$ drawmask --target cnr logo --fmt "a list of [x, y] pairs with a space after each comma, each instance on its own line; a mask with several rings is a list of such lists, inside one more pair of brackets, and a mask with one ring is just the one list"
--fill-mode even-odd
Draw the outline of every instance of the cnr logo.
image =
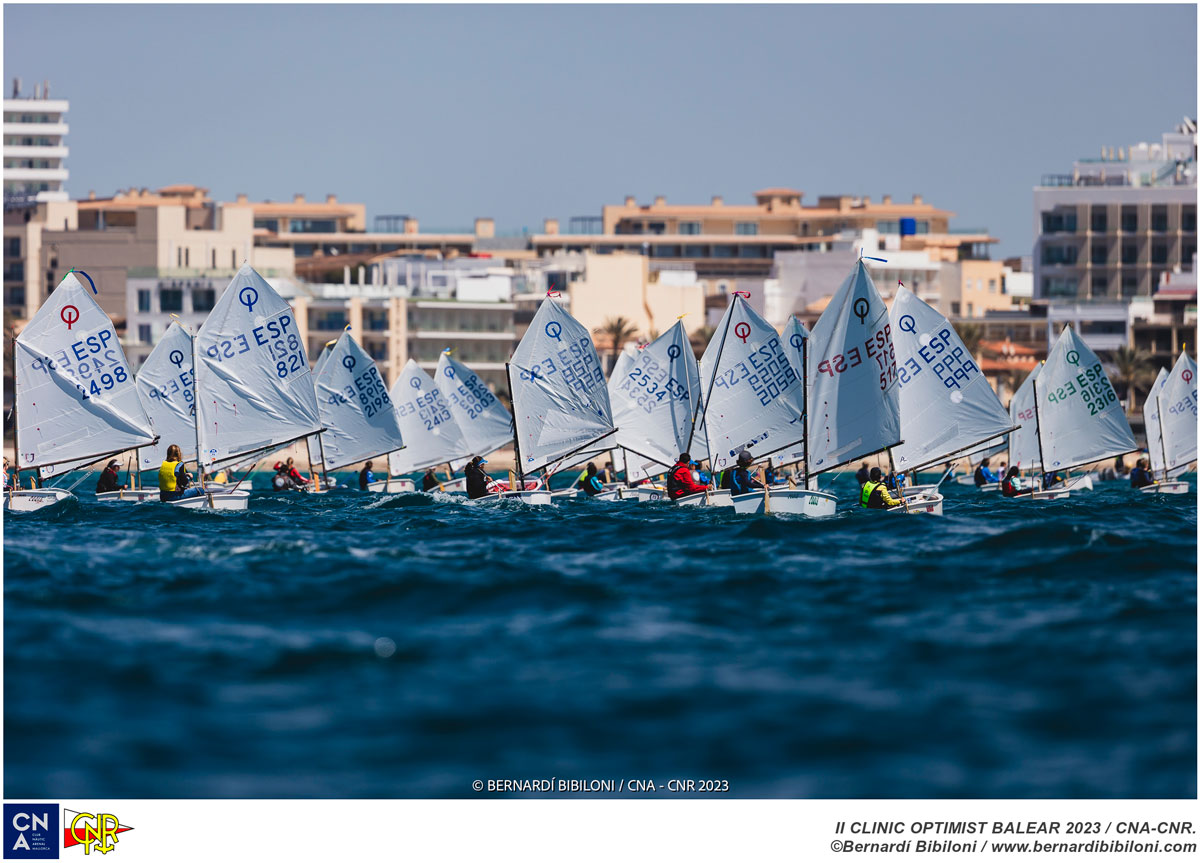
[[106, 854], [116, 849], [119, 833], [126, 832], [134, 828], [121, 825], [117, 816], [109, 813], [81, 813], [63, 809], [65, 814], [70, 819], [69, 826], [64, 825], [64, 848], [82, 844], [85, 856], [95, 850], [102, 854]]

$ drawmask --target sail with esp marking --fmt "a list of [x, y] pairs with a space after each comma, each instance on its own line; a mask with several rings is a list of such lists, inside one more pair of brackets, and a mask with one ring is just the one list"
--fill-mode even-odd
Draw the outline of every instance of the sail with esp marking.
[[1163, 438], [1165, 445], [1167, 471], [1186, 466], [1197, 458], [1197, 396], [1196, 363], [1185, 351], [1180, 356], [1165, 382], [1159, 400], [1162, 407]]
[[319, 358], [315, 379], [321, 421], [327, 430], [320, 433], [316, 451], [322, 453], [326, 469], [336, 469], [388, 453], [404, 445], [401, 430], [386, 387], [373, 360], [348, 332], [344, 331], [333, 346]]
[[817, 474], [896, 445], [901, 439], [899, 408], [899, 377], [887, 309], [870, 276], [864, 261], [860, 259], [849, 277], [841, 285], [815, 325], [809, 340], [808, 443], [807, 474]]
[[177, 321], [173, 321], [136, 374], [136, 385], [159, 439], [158, 443], [140, 448], [138, 452], [138, 466], [140, 470], [156, 469], [165, 461], [168, 446], [179, 445], [185, 461], [196, 462], [195, 406], [192, 334]]
[[157, 438], [137, 391], [133, 375], [111, 320], [73, 273], [68, 273], [16, 338], [14, 352], [16, 384], [17, 460], [19, 468], [49, 468], [52, 475], [58, 466], [88, 464], [103, 457], [150, 444]]
[[[681, 453], [686, 451], [700, 403], [700, 381], [697, 363], [682, 322], [677, 321], [669, 330], [616, 365], [608, 385], [614, 423], [618, 429], [614, 443], [632, 454], [630, 461], [639, 465], [640, 478], [669, 470]], [[693, 457], [699, 459], [704, 457], [693, 452]], [[648, 460], [652, 466], [641, 468]]]
[[511, 443], [513, 436], [511, 415], [483, 380], [468, 367], [444, 351], [439, 358], [435, 378], [447, 401], [451, 414], [459, 428], [464, 442], [464, 450], [459, 459], [469, 456], [484, 456]]
[[1165, 448], [1159, 413], [1159, 397], [1169, 374], [1166, 369], [1160, 368], [1154, 383], [1147, 396], [1143, 408], [1143, 416], [1147, 446], [1152, 471], [1157, 475], [1163, 473], [1166, 469], [1164, 460], [1165, 456]]
[[[805, 379], [804, 364], [805, 345], [811, 334], [803, 323], [793, 315], [784, 328], [782, 336], [784, 352], [796, 373], [803, 388]], [[794, 445], [771, 456], [771, 464], [777, 468], [804, 460], [804, 446], [802, 440]]]
[[389, 453], [389, 471], [392, 476], [398, 476], [452, 461], [461, 457], [466, 450], [466, 444], [461, 431], [454, 419], [447, 399], [431, 377], [410, 358], [389, 392], [404, 441], [404, 448]]
[[609, 437], [615, 432], [606, 381], [590, 333], [548, 296], [542, 303], [508, 364], [517, 446], [521, 461], [518, 467], [522, 473], [537, 470]]
[[250, 265], [243, 266], [222, 294], [195, 338], [197, 408], [201, 458], [206, 467], [231, 463], [248, 454], [274, 449], [319, 431], [321, 426], [313, 379], [293, 310]]
[[1034, 384], [1044, 470], [1064, 470], [1135, 451], [1137, 447], [1124, 410], [1098, 358], [1069, 325], [1063, 329]]
[[952, 325], [944, 316], [902, 285], [897, 290], [890, 315], [899, 381], [900, 429], [905, 442], [892, 449], [896, 470], [914, 470], [936, 463], [1008, 432], [1012, 426], [1010, 417]]

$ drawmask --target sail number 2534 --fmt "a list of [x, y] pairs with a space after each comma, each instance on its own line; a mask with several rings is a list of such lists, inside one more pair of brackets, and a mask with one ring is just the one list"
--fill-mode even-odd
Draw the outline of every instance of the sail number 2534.
[[890, 323], [884, 325], [864, 342], [862, 347], [855, 346], [850, 348], [843, 354], [839, 353], [819, 362], [817, 368], [818, 373], [827, 373], [832, 377], [857, 367], [869, 360], [875, 360], [879, 373], [879, 385], [881, 390], [885, 390], [898, 379], [895, 351], [891, 336]]

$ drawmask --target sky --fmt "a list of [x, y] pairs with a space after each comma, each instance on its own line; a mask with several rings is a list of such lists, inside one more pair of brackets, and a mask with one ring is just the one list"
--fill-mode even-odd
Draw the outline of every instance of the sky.
[[1068, 173], [1073, 159], [1159, 137], [1197, 110], [1196, 6], [356, 6], [4, 5], [4, 93], [18, 75], [30, 94], [35, 81], [50, 80], [52, 97], [69, 99], [69, 192], [109, 196], [118, 189], [194, 182], [222, 201], [244, 192], [253, 200], [290, 200], [294, 194], [366, 203], [368, 215], [405, 214], [419, 219], [422, 229], [470, 229], [476, 216], [493, 217], [499, 232], [539, 231], [546, 217], [598, 216], [603, 205], [664, 195], [670, 203], [751, 203], [754, 190], [775, 185], [801, 189], [808, 204], [822, 194], [913, 196], [955, 213], [951, 228], [985, 227], [1000, 240], [994, 255], [1029, 254], [1033, 232], [1032, 188], [1044, 173]]

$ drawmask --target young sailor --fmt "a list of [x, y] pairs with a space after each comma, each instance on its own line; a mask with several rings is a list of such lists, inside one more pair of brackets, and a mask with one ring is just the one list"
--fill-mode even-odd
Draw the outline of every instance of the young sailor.
[[1009, 468], [1001, 486], [1002, 493], [1004, 497], [1014, 497], [1028, 494], [1032, 494], [1032, 489], [1027, 489], [1023, 487], [1023, 482], [1019, 476], [1017, 467], [1014, 466]]
[[465, 470], [468, 499], [477, 499], [488, 496], [487, 486], [492, 481], [482, 466], [487, 463], [482, 457], [476, 456], [467, 464]]
[[722, 488], [730, 490], [735, 495], [747, 493], [755, 488], [762, 488], [763, 484], [749, 475], [749, 467], [754, 460], [748, 450], [743, 450], [738, 455], [736, 467], [725, 472], [722, 479]]
[[285, 467], [287, 471], [287, 475], [297, 487], [302, 487], [309, 484], [310, 480], [302, 475], [294, 465], [294, 458], [288, 457]]
[[863, 462], [856, 474], [856, 478], [860, 485], [861, 486], [870, 480], [870, 470], [867, 463]]
[[435, 490], [439, 487], [440, 483], [434, 472], [432, 466], [427, 470], [422, 479], [422, 491], [427, 492]]
[[588, 496], [594, 496], [603, 491], [604, 485], [595, 463], [588, 463], [585, 472], [584, 477], [581, 484], [584, 491]]
[[703, 492], [707, 488], [706, 484], [697, 481], [692, 470], [693, 464], [689, 453], [685, 452], [680, 454], [676, 463], [668, 474], [667, 479], [668, 496], [673, 500], [692, 494]]
[[974, 482], [977, 487], [987, 484], [1001, 481], [1001, 478], [991, 471], [988, 458], [984, 458], [980, 464], [976, 469], [974, 475]]
[[1130, 483], [1133, 488], [1140, 488], [1152, 485], [1155, 483], [1153, 476], [1147, 468], [1147, 460], [1143, 458], [1137, 460], [1136, 465], [1130, 473]]
[[159, 475], [160, 501], [167, 502], [198, 496], [202, 493], [200, 487], [191, 485], [191, 477], [185, 467], [180, 447], [173, 444], [168, 447], [167, 456], [160, 468]]
[[97, 493], [117, 491], [125, 490], [126, 485], [119, 483], [119, 462], [115, 459], [110, 461], [102, 473], [97, 482], [96, 489]]
[[883, 481], [881, 468], [875, 467], [870, 469], [867, 482], [863, 485], [860, 496], [860, 508], [884, 509], [902, 505], [902, 501], [894, 498], [890, 494], [886, 485]]
[[359, 474], [359, 487], [361, 491], [367, 491], [370, 483], [374, 481], [373, 471], [371, 469], [373, 465], [373, 461], [367, 461]]

